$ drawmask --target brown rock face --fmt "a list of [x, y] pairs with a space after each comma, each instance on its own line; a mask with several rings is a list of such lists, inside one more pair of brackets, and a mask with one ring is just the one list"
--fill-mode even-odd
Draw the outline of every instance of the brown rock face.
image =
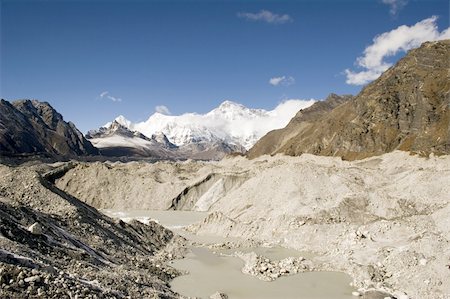
[[305, 109], [300, 110], [291, 120], [285, 128], [271, 131], [262, 138], [251, 148], [247, 154], [248, 158], [254, 158], [266, 154], [275, 154], [279, 152], [279, 149], [292, 139], [296, 137], [298, 133], [314, 123], [319, 118], [324, 116], [338, 106], [346, 102], [353, 97], [349, 95], [343, 96], [339, 96], [335, 94], [330, 94], [326, 100], [314, 103], [313, 105]]
[[268, 133], [249, 152], [250, 159], [265, 154], [282, 153], [295, 156], [304, 153], [332, 156], [340, 156], [345, 159], [353, 160], [381, 154], [395, 150], [401, 150], [424, 154], [450, 154], [450, 40], [424, 43], [420, 48], [412, 50], [392, 68], [362, 90], [359, 95], [332, 108], [329, 113], [325, 108], [318, 113], [314, 113], [315, 105], [298, 113], [286, 128]]
[[6, 155], [27, 154], [41, 154], [65, 156], [93, 155], [98, 154], [98, 150], [88, 141], [84, 137], [81, 132], [77, 129], [73, 123], [64, 121], [62, 116], [47, 103], [34, 100], [20, 100], [11, 103], [2, 99], [0, 102], [0, 154]]

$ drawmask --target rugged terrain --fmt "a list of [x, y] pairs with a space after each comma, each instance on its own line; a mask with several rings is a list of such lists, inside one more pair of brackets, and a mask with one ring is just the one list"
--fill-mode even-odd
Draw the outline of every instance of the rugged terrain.
[[426, 42], [419, 48], [412, 50], [394, 66], [381, 75], [378, 79], [366, 86], [357, 96], [334, 108], [328, 113], [316, 113], [318, 104], [297, 114], [286, 128], [267, 134], [249, 151], [249, 157], [255, 157], [266, 154], [282, 153], [295, 156], [305, 153], [310, 153], [318, 155], [339, 156], [349, 160], [359, 159], [397, 150], [402, 150], [425, 154], [450, 154], [450, 82], [449, 78], [450, 60], [450, 39], [436, 42]]
[[[125, 223], [119, 220], [114, 220], [100, 213], [94, 208], [89, 206], [54, 186], [53, 181], [59, 174], [60, 169], [46, 165], [37, 164], [17, 167], [0, 166], [0, 298], [7, 298], [126, 298], [178, 298], [179, 296], [170, 290], [167, 282], [178, 274], [176, 270], [165, 267], [165, 252], [171, 248], [182, 248], [184, 241], [156, 223], [151, 222], [147, 225], [137, 222]], [[71, 164], [62, 167], [63, 172]]]
[[97, 155], [98, 151], [90, 142], [86, 140], [81, 132], [77, 129], [73, 123], [64, 121], [62, 116], [46, 102], [41, 102], [34, 100], [19, 100], [11, 103], [2, 99], [0, 102], [0, 155], [12, 155], [41, 154], [47, 156], [56, 156], [73, 157], [82, 155]]
[[[136, 201], [144, 208], [174, 209], [208, 211], [209, 215], [203, 222], [189, 228], [190, 232], [252, 239], [316, 253], [317, 257], [312, 262], [311, 269], [344, 271], [353, 277], [355, 287], [365, 290], [378, 289], [399, 298], [446, 298], [450, 296], [449, 266], [450, 261], [449, 208], [450, 196], [450, 156], [422, 158], [398, 151], [393, 153], [354, 162], [343, 161], [339, 158], [304, 155], [297, 157], [276, 156], [272, 157], [265, 156], [252, 160], [241, 157], [225, 159], [219, 162], [189, 163], [161, 162], [151, 165], [140, 163], [79, 164], [57, 180], [56, 185], [83, 200], [97, 207], [136, 207], [132, 202], [143, 194], [148, 194], [145, 201]], [[124, 191], [119, 191], [119, 181]]]

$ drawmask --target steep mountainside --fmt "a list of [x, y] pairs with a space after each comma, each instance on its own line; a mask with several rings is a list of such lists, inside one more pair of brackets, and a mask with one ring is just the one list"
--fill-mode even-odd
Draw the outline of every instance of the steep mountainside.
[[297, 135], [299, 130], [305, 127], [312, 122], [325, 115], [338, 106], [353, 98], [349, 95], [339, 96], [335, 94], [331, 94], [323, 101], [318, 101], [308, 108], [300, 110], [292, 119], [285, 128], [271, 131], [262, 138], [251, 148], [247, 154], [250, 159], [264, 154], [273, 154], [289, 140]]
[[311, 153], [319, 155], [341, 156], [345, 159], [358, 159], [393, 151], [397, 149], [425, 154], [431, 153], [442, 154], [450, 154], [450, 82], [449, 78], [450, 60], [450, 40], [424, 43], [420, 48], [412, 50], [392, 68], [362, 90], [358, 96], [334, 108], [331, 112], [313, 116], [313, 119], [304, 120], [302, 112], [284, 129], [269, 134], [262, 138], [255, 147], [250, 150], [249, 156], [254, 157], [265, 154], [282, 153], [295, 156], [304, 153]]
[[88, 141], [84, 137], [81, 132], [77, 129], [73, 123], [64, 121], [62, 116], [46, 102], [41, 102], [34, 100], [20, 100], [11, 103], [1, 99], [0, 106], [0, 153], [5, 155], [28, 154], [42, 154], [64, 156], [91, 155], [98, 154], [98, 150]]

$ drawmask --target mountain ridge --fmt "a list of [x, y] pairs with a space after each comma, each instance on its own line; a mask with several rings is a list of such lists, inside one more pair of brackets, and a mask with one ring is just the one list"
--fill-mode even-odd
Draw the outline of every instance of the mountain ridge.
[[[149, 137], [156, 133], [161, 132], [165, 134], [170, 142], [178, 146], [199, 142], [223, 142], [248, 149], [263, 135], [271, 129], [282, 127], [287, 124], [294, 114], [300, 109], [309, 106], [315, 102], [315, 100], [289, 100], [282, 103], [274, 109], [270, 111], [259, 109], [252, 109], [238, 103], [227, 100], [214, 109], [204, 114], [192, 113], [186, 113], [178, 116], [170, 115], [166, 115], [156, 112], [149, 117], [146, 121], [138, 123], [131, 122], [122, 115], [118, 116], [114, 120], [122, 125], [132, 131], [137, 131]], [[103, 126], [108, 128], [113, 122], [109, 122]]]
[[47, 102], [40, 102], [36, 100], [19, 100], [11, 102], [1, 99], [0, 104], [0, 152], [5, 155], [40, 154], [54, 156], [66, 156], [70, 157], [84, 155], [98, 155], [98, 151], [83, 135], [72, 122], [66, 122], [60, 114]]
[[[306, 153], [329, 156], [338, 156], [348, 160], [360, 159], [397, 150], [402, 150], [426, 155], [431, 153], [440, 154], [450, 154], [450, 83], [448, 71], [450, 67], [450, 39], [433, 42], [426, 42], [420, 47], [411, 51], [376, 80], [366, 86], [357, 96], [310, 121], [292, 120], [288, 126], [276, 133], [272, 133], [262, 138], [254, 148], [250, 149], [248, 155], [252, 158], [267, 154], [283, 154], [297, 156]], [[283, 136], [289, 133], [289, 137], [285, 140]], [[269, 146], [277, 143], [276, 147]]]

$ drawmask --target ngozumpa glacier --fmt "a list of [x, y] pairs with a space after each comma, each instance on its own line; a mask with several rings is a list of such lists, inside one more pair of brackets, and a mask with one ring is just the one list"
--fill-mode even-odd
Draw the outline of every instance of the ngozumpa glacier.
[[228, 100], [206, 114], [166, 115], [155, 113], [146, 122], [134, 123], [120, 117], [85, 136], [47, 103], [34, 100], [0, 101], [0, 298], [203, 298], [442, 299], [450, 299], [450, 39], [425, 43], [414, 49], [355, 96], [331, 94], [323, 101], [284, 102], [272, 111], [250, 109]]

